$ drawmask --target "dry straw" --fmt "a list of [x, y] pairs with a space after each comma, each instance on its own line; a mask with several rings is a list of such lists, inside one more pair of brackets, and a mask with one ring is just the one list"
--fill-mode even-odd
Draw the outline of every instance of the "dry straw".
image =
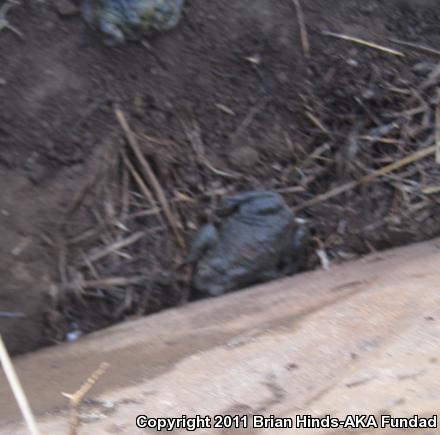
[[8, 382], [12, 390], [18, 405], [31, 435], [41, 435], [37, 428], [36, 422], [27, 399], [17, 375], [4, 343], [1, 334], [0, 337], [0, 360]]

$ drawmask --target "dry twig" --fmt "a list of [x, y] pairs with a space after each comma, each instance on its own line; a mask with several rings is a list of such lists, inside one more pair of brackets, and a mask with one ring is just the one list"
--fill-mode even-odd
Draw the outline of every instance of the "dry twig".
[[236, 129], [232, 134], [229, 140], [231, 144], [235, 143], [235, 142], [250, 126], [259, 112], [263, 110], [270, 99], [267, 95], [262, 97], [255, 105], [251, 107], [245, 117]]
[[352, 181], [337, 187], [315, 197], [310, 200], [304, 202], [295, 208], [294, 211], [299, 211], [325, 201], [355, 188], [360, 185], [369, 183], [377, 178], [385, 175], [389, 173], [435, 153], [436, 151], [436, 144], [430, 147], [422, 149], [406, 157], [372, 172], [358, 180]]
[[422, 44], [413, 43], [393, 38], [388, 39], [394, 43], [398, 44], [412, 48], [427, 52], [433, 54], [440, 55], [440, 51], [427, 46], [421, 45]]
[[79, 410], [79, 406], [81, 405], [82, 401], [85, 396], [95, 384], [100, 377], [104, 374], [110, 365], [109, 363], [103, 362], [98, 368], [78, 390], [73, 394], [62, 393], [63, 396], [69, 399], [70, 403], [69, 431], [69, 435], [77, 435], [80, 423]]
[[235, 112], [231, 109], [225, 105], [220, 103], [215, 103], [215, 105], [218, 109], [227, 114], [231, 116], [235, 116]]
[[33, 435], [41, 435], [37, 427], [35, 419], [27, 399], [12, 363], [6, 348], [4, 344], [2, 336], [0, 334], [0, 361], [9, 384], [12, 390], [18, 405], [25, 421], [30, 434]]
[[174, 145], [172, 146], [176, 145], [176, 143], [170, 140], [163, 139], [159, 139], [148, 135], [144, 133], [142, 133], [142, 137], [143, 137], [150, 142], [153, 143], [161, 145], [169, 146]]
[[170, 225], [178, 244], [185, 253], [186, 249], [185, 243], [181, 234], [180, 233], [177, 221], [172, 212], [162, 188], [151, 167], [147, 160], [145, 158], [141, 151], [136, 138], [129, 126], [124, 113], [119, 108], [115, 108], [115, 115], [125, 134], [127, 141], [145, 173], [147, 180], [152, 187]]
[[127, 156], [124, 153], [123, 158], [124, 163], [129, 170], [139, 189], [143, 194], [146, 198], [150, 205], [154, 207], [155, 205], [155, 201], [153, 196], [151, 192], [148, 188], [135, 168], [129, 160]]
[[399, 51], [377, 44], [360, 38], [354, 37], [348, 36], [350, 35], [341, 34], [329, 31], [322, 31], [321, 33], [324, 35], [333, 37], [341, 39], [372, 48], [376, 49], [395, 56], [405, 57], [405, 54]]
[[198, 159], [200, 163], [204, 164], [208, 169], [217, 175], [227, 178], [231, 178], [236, 179], [241, 177], [241, 174], [233, 172], [228, 172], [220, 170], [214, 167], [209, 161], [205, 154], [204, 150], [204, 146], [201, 138], [200, 129], [196, 122], [194, 120], [194, 126], [192, 130], [189, 129], [186, 124], [182, 119], [181, 122], [185, 133], [196, 154]]
[[308, 59], [310, 58], [310, 47], [309, 40], [306, 27], [303, 13], [301, 5], [299, 0], [292, 0], [294, 4], [296, 9], [297, 17], [300, 29], [300, 33], [302, 46], [305, 58]]
[[105, 257], [110, 254], [130, 245], [136, 242], [146, 235], [144, 231], [139, 231], [124, 239], [115, 242], [109, 245], [95, 253], [87, 257], [84, 261], [84, 263], [92, 263]]
[[310, 112], [308, 111], [306, 111], [306, 115], [321, 131], [331, 137], [331, 133], [330, 132], [318, 118]]
[[421, 190], [422, 193], [426, 195], [431, 195], [440, 193], [440, 186], [427, 186]]
[[145, 276], [134, 276], [132, 277], [111, 277], [93, 280], [87, 281], [76, 281], [65, 286], [64, 289], [67, 290], [76, 289], [80, 286], [81, 290], [98, 288], [105, 289], [111, 289], [115, 287], [126, 287], [126, 286], [139, 284], [145, 281]]

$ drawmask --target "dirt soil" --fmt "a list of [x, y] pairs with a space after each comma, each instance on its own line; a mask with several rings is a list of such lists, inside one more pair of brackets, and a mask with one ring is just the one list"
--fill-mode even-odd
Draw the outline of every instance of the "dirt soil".
[[[66, 16], [57, 13], [58, 1], [25, 1], [9, 10], [7, 17], [20, 34], [4, 28], [0, 33], [0, 242], [0, 330], [12, 353], [21, 353], [129, 318], [153, 312], [193, 299], [184, 247], [177, 240], [140, 157], [133, 152], [115, 115], [116, 107], [123, 113], [170, 206], [173, 224], [186, 246], [201, 223], [215, 219], [216, 205], [225, 194], [245, 189], [265, 188], [279, 191], [311, 228], [313, 236], [305, 268], [352, 258], [367, 252], [431, 238], [440, 234], [439, 201], [440, 170], [431, 151], [422, 158], [415, 153], [433, 146], [439, 82], [440, 6], [436, 0], [401, 1], [311, 0], [302, 4], [310, 46], [310, 59], [305, 59], [294, 2], [288, 0], [186, 1], [184, 17], [176, 29], [143, 43], [130, 43], [118, 49], [105, 47], [78, 14]], [[324, 30], [367, 40], [400, 52], [389, 52], [323, 34]], [[397, 166], [359, 185], [354, 182], [396, 161]], [[352, 183], [339, 195], [318, 196], [346, 183]], [[400, 160], [413, 155], [411, 163]], [[395, 40], [418, 45], [411, 47]]]

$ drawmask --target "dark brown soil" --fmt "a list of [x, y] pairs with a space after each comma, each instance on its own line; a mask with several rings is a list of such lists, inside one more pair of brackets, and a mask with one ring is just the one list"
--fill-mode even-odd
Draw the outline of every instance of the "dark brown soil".
[[[314, 233], [307, 268], [317, 266], [320, 260], [339, 261], [374, 250], [431, 238], [440, 233], [439, 202], [440, 169], [431, 155], [312, 206], [301, 207], [308, 200], [432, 145], [440, 74], [435, 75], [439, 54], [395, 44], [394, 38], [440, 50], [440, 6], [436, 0], [403, 1], [311, 0], [302, 3], [311, 47], [311, 59], [305, 62], [294, 4], [291, 0], [254, 0], [220, 1], [187, 0], [184, 17], [177, 28], [146, 43], [131, 43], [119, 49], [106, 48], [78, 16], [59, 17], [52, 2], [24, 1], [9, 12], [9, 21], [23, 33], [24, 40], [5, 28], [0, 34], [0, 277], [0, 331], [14, 354], [65, 339], [67, 331], [88, 332], [134, 315], [142, 315], [192, 299], [184, 250], [176, 244], [168, 222], [138, 159], [130, 150], [115, 116], [115, 105], [122, 110], [162, 188], [186, 245], [201, 222], [211, 219], [220, 198], [230, 192], [261, 187], [280, 191], [308, 222]], [[403, 52], [403, 57], [322, 34], [326, 30], [360, 38]], [[140, 175], [155, 200], [149, 200], [127, 167], [127, 160]]]

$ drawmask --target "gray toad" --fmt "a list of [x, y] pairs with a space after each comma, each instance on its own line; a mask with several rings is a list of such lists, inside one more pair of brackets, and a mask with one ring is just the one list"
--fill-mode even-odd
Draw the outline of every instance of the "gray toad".
[[308, 232], [305, 226], [298, 226], [295, 222], [293, 213], [279, 194], [268, 191], [258, 191], [256, 192], [244, 192], [225, 199], [221, 211], [223, 218], [219, 229], [211, 225], [204, 226], [195, 237], [191, 246], [190, 261], [194, 263], [193, 285], [198, 292], [215, 296], [256, 283], [266, 281], [296, 272], [298, 262], [303, 254], [305, 244], [308, 238]]
[[104, 34], [103, 40], [105, 44], [111, 46], [123, 43], [126, 38], [131, 39], [138, 39], [146, 35], [171, 29], [177, 24], [180, 18], [183, 6], [184, 0], [84, 0], [82, 7], [82, 14], [86, 22]]

